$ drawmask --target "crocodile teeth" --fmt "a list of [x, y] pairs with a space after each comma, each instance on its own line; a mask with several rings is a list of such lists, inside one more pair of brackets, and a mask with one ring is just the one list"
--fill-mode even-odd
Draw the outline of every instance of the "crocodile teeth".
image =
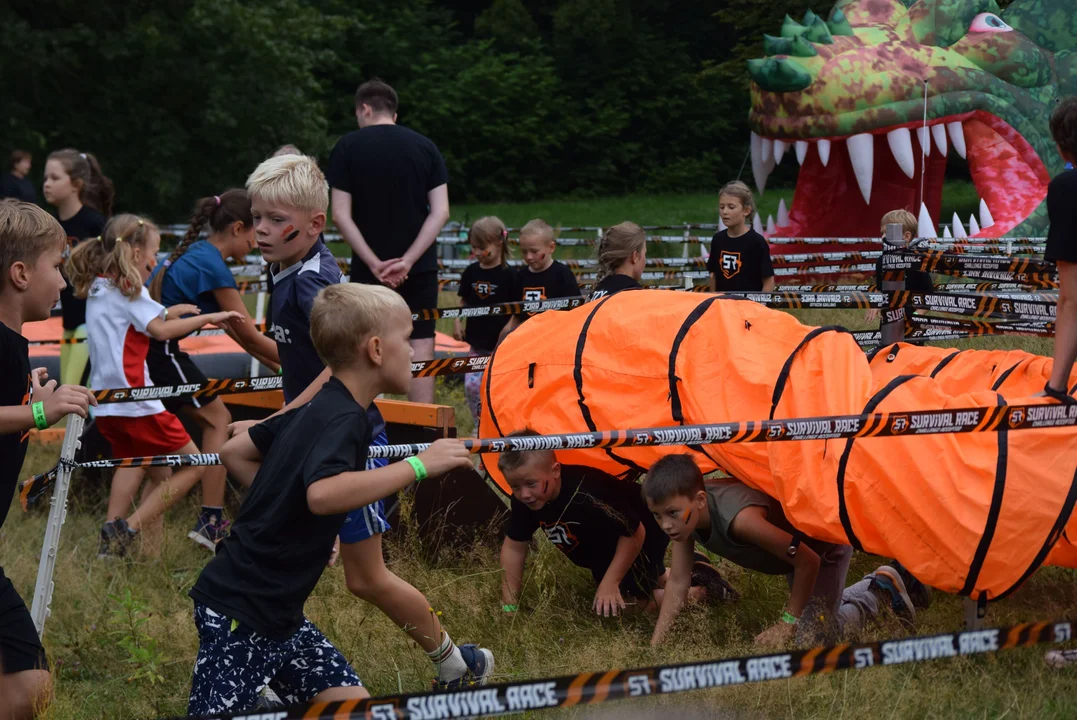
[[952, 236], [950, 228], [947, 226], [948, 227], [944, 227], [944, 230], [943, 237], [947, 239], [952, 239], [953, 236]]
[[966, 146], [962, 123], [954, 121], [946, 124], [946, 128], [953, 146], [955, 150], [962, 159], [966, 158]]
[[774, 234], [776, 228], [774, 219], [773, 215], [768, 215], [766, 226], [766, 234], [770, 235]]
[[921, 238], [937, 238], [937, 232], [925, 203], [921, 203], [918, 221], [918, 236]]
[[808, 149], [808, 143], [805, 141], [796, 141], [795, 146], [795, 151], [798, 162], [799, 165], [803, 165]]
[[955, 238], [967, 238], [968, 236], [959, 216], [955, 211], [952, 220], [952, 224]]
[[830, 140], [823, 139], [818, 141], [817, 147], [822, 164], [825, 168], [827, 166], [830, 158], [831, 144]]
[[788, 211], [783, 197], [779, 203], [778, 210], [777, 223], [779, 227], [784, 227], [788, 226], [790, 221]]
[[947, 155], [947, 150], [946, 129], [944, 125], [932, 125], [931, 130], [932, 136], [939, 151], [944, 157]]
[[776, 165], [780, 164], [786, 150], [788, 146], [787, 143], [781, 140], [774, 140], [773, 147], [773, 156], [775, 164]]
[[915, 174], [915, 166], [911, 140], [911, 134], [908, 128], [899, 128], [888, 133], [887, 138], [893, 157], [901, 169], [909, 178], [913, 178]]
[[868, 132], [848, 137], [847, 144], [849, 155], [860, 190], [866, 204], [870, 204], [874, 165], [874, 137]]
[[764, 234], [764, 229], [761, 222], [760, 217], [757, 212], [754, 216], [752, 224], [752, 228], [760, 235]]
[[752, 131], [750, 138], [752, 170], [756, 186], [760, 193], [764, 192], [767, 180], [773, 168], [772, 164], [764, 161], [762, 150], [764, 139]]
[[773, 146], [774, 142], [772, 139], [761, 137], [761, 152], [764, 165], [769, 164], [773, 159]]
[[931, 151], [930, 134], [930, 130], [926, 127], [919, 127], [917, 130], [918, 139], [924, 156], [930, 156]]
[[994, 225], [993, 217], [985, 200], [981, 199], [979, 208], [980, 218], [980, 224], [982, 228], [988, 228]]
[[970, 236], [974, 236], [978, 235], [982, 231], [976, 219], [975, 215], [971, 215], [969, 223], [969, 232]]

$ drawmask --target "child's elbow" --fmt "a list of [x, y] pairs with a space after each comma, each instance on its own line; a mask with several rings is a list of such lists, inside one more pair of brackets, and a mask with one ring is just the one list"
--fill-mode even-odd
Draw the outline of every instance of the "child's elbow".
[[313, 483], [307, 490], [307, 500], [308, 506], [312, 514], [320, 516], [329, 515], [334, 513], [330, 506], [329, 494], [321, 483]]

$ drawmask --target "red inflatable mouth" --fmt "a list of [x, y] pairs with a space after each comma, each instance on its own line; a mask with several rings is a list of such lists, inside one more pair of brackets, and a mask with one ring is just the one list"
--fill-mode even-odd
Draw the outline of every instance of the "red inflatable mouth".
[[[774, 237], [878, 237], [881, 217], [888, 211], [904, 208], [918, 216], [922, 199], [934, 223], [949, 223], [952, 218], [940, 218], [947, 155], [954, 151], [967, 159], [972, 180], [982, 201], [979, 216], [958, 219], [969, 236], [996, 237], [1005, 235], [1030, 215], [1045, 199], [1050, 176], [1035, 150], [1017, 131], [999, 117], [983, 111], [974, 112], [929, 120], [925, 129], [920, 121], [886, 127], [855, 136], [793, 140], [753, 137], [753, 166], [758, 187], [788, 148], [802, 163], [788, 222], [775, 228]], [[930, 148], [923, 158], [923, 146]]]

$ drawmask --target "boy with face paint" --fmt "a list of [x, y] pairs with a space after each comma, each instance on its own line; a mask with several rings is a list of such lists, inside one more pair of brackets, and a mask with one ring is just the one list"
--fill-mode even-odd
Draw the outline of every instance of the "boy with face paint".
[[[498, 465], [512, 490], [511, 513], [500, 558], [504, 573], [502, 588], [503, 610], [508, 613], [517, 611], [529, 541], [538, 529], [573, 563], [589, 570], [598, 586], [592, 606], [599, 616], [616, 616], [630, 604], [653, 610], [661, 605], [666, 572], [664, 561], [668, 540], [646, 510], [636, 483], [618, 479], [591, 467], [559, 464], [553, 451], [501, 452]], [[693, 559], [690, 577], [691, 595], [695, 600], [705, 595], [716, 600], [735, 598], [735, 592], [703, 557]], [[508, 437], [524, 437], [536, 434], [526, 429]]]
[[811, 598], [820, 597], [833, 615], [842, 634], [850, 635], [878, 616], [880, 607], [890, 607], [896, 616], [910, 626], [915, 623], [915, 609], [907, 591], [902, 571], [883, 565], [851, 587], [843, 587], [852, 555], [852, 547], [822, 542], [805, 537], [788, 522], [778, 501], [730, 477], [704, 484], [703, 475], [689, 455], [669, 455], [656, 462], [648, 472], [641, 491], [656, 522], [674, 542], [672, 566], [661, 611], [652, 639], [652, 646], [661, 643], [687, 595], [695, 544], [699, 542], [707, 549], [747, 569], [773, 575], [787, 575], [791, 593], [778, 621], [755, 638], [760, 645], [786, 644], [792, 641], [800, 618]]
[[[556, 240], [553, 228], [540, 218], [527, 222], [520, 231], [520, 252], [526, 266], [519, 269], [513, 301], [536, 302], [554, 298], [577, 297], [581, 295], [575, 275], [566, 265], [554, 259]], [[524, 313], [513, 316], [501, 334], [502, 338], [536, 313]]]

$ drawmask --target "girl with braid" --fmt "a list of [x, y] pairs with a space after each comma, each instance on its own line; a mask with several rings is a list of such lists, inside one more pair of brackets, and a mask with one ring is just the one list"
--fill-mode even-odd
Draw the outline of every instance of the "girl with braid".
[[588, 300], [594, 301], [624, 290], [641, 289], [640, 281], [646, 262], [646, 233], [640, 226], [631, 222], [623, 222], [607, 229], [600, 240], [596, 250], [596, 256], [598, 268], [598, 282]]
[[[202, 314], [212, 314], [222, 310], [235, 312], [240, 318], [226, 327], [226, 331], [245, 351], [275, 371], [279, 368], [279, 358], [275, 342], [257, 331], [238, 290], [236, 282], [224, 259], [229, 257], [240, 263], [255, 243], [250, 201], [244, 189], [232, 189], [221, 194], [200, 199], [195, 206], [187, 233], [169, 257], [156, 269], [149, 283], [150, 297], [166, 306], [185, 304], [196, 305]], [[179, 348], [180, 338], [151, 340], [147, 362], [153, 384], [159, 386], [207, 382], [207, 378], [187, 353]], [[202, 481], [202, 511], [188, 537], [212, 551], [228, 526], [222, 518], [226, 483], [226, 470], [222, 465], [206, 468]], [[220, 397], [207, 401], [192, 397], [164, 399], [164, 407], [173, 414], [185, 413], [202, 428], [202, 452], [216, 453], [228, 438], [227, 429], [232, 417]], [[208, 228], [208, 239], [199, 239], [204, 228]]]

